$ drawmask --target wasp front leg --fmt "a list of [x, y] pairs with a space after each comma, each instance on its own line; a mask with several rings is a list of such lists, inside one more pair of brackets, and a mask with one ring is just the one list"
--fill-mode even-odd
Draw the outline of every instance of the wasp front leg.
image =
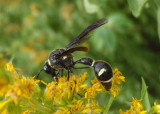
[[112, 82], [112, 78], [113, 74], [111, 66], [106, 62], [102, 61], [94, 61], [93, 59], [89, 58], [81, 58], [81, 59], [75, 62], [75, 64], [80, 63], [85, 65], [89, 65], [89, 66], [94, 68], [94, 70], [96, 77], [100, 83], [104, 86], [107, 91], [111, 88]]

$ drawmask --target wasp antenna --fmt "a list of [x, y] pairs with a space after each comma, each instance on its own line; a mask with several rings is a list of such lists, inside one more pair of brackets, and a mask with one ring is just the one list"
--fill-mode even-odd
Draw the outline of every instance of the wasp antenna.
[[37, 79], [40, 74], [43, 70], [44, 69], [41, 69], [36, 76], [35, 79]]

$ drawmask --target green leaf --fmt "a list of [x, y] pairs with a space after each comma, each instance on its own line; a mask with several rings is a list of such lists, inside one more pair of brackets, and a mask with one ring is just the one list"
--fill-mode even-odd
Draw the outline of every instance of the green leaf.
[[160, 7], [160, 0], [154, 0], [155, 3], [158, 8]]
[[96, 49], [97, 51], [104, 50], [105, 47], [109, 53], [113, 53], [115, 49], [117, 41], [116, 42], [116, 37], [113, 31], [109, 29], [102, 27], [100, 28], [95, 31], [93, 36], [97, 38], [94, 39], [97, 39], [93, 41], [94, 43], [92, 44], [96, 44]]
[[89, 14], [95, 13], [99, 11], [99, 9], [98, 5], [94, 4], [91, 4], [88, 0], [84, 0], [84, 7], [87, 13], [91, 13]]
[[142, 79], [142, 86], [141, 95], [141, 99], [144, 99], [142, 101], [143, 107], [144, 105], [145, 110], [149, 111], [151, 108], [151, 107], [148, 95], [147, 88], [149, 87], [147, 87], [145, 82], [143, 78]]
[[108, 23], [106, 24], [108, 29], [113, 31], [114, 35], [116, 32], [119, 33], [116, 37], [118, 38], [119, 36], [119, 34], [124, 34], [129, 33], [127, 32], [133, 29], [132, 23], [130, 19], [120, 12], [116, 12], [111, 14], [108, 16]]
[[157, 12], [157, 16], [158, 26], [158, 31], [159, 41], [160, 39], [160, 7], [159, 7]]
[[129, 7], [135, 17], [138, 17], [140, 14], [144, 5], [147, 1], [148, 0], [128, 0]]

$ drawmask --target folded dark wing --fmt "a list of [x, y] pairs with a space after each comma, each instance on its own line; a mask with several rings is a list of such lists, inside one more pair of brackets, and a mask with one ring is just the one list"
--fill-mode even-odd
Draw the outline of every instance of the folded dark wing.
[[61, 54], [56, 57], [60, 58], [64, 56], [72, 53], [76, 51], [82, 51], [87, 52], [88, 50], [88, 48], [86, 47], [73, 47], [75, 48], [70, 48]]
[[106, 19], [105, 18], [100, 20], [99, 20], [86, 28], [82, 33], [78, 36], [69, 44], [64, 48], [66, 49], [72, 47], [76, 47], [76, 44], [77, 46], [82, 44], [83, 43], [87, 40], [88, 40], [89, 37], [88, 36], [89, 33], [95, 29], [105, 24], [106, 23]]

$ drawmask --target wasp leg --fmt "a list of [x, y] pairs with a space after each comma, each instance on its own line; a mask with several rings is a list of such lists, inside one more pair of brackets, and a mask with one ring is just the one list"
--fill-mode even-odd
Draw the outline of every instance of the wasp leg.
[[[73, 94], [72, 97], [73, 95], [72, 99], [72, 101], [74, 96], [76, 85], [76, 81], [74, 73], [73, 74], [72, 70], [68, 69], [67, 71], [68, 71], [67, 81], [69, 82], [70, 74], [70, 73], [74, 76], [74, 80], [75, 86], [73, 90]], [[72, 85], [71, 90], [73, 87]], [[69, 84], [70, 84], [71, 83], [69, 83]]]
[[68, 71], [67, 81], [69, 82], [70, 74], [70, 69], [66, 70]]
[[55, 72], [54, 75], [52, 76], [56, 81], [58, 84], [58, 76], [60, 75], [61, 71], [62, 70], [58, 70], [58, 72], [55, 76]]
[[72, 100], [73, 100], [76, 87], [76, 81], [74, 73], [71, 71], [72, 76], [73, 75], [75, 87], [73, 88], [73, 92], [72, 97], [73, 95]]
[[36, 76], [35, 79], [37, 79], [42, 71], [44, 70], [42, 69], [41, 69]]
[[77, 69], [83, 69], [92, 68], [90, 67], [76, 67], [78, 68], [74, 67], [72, 68]]

